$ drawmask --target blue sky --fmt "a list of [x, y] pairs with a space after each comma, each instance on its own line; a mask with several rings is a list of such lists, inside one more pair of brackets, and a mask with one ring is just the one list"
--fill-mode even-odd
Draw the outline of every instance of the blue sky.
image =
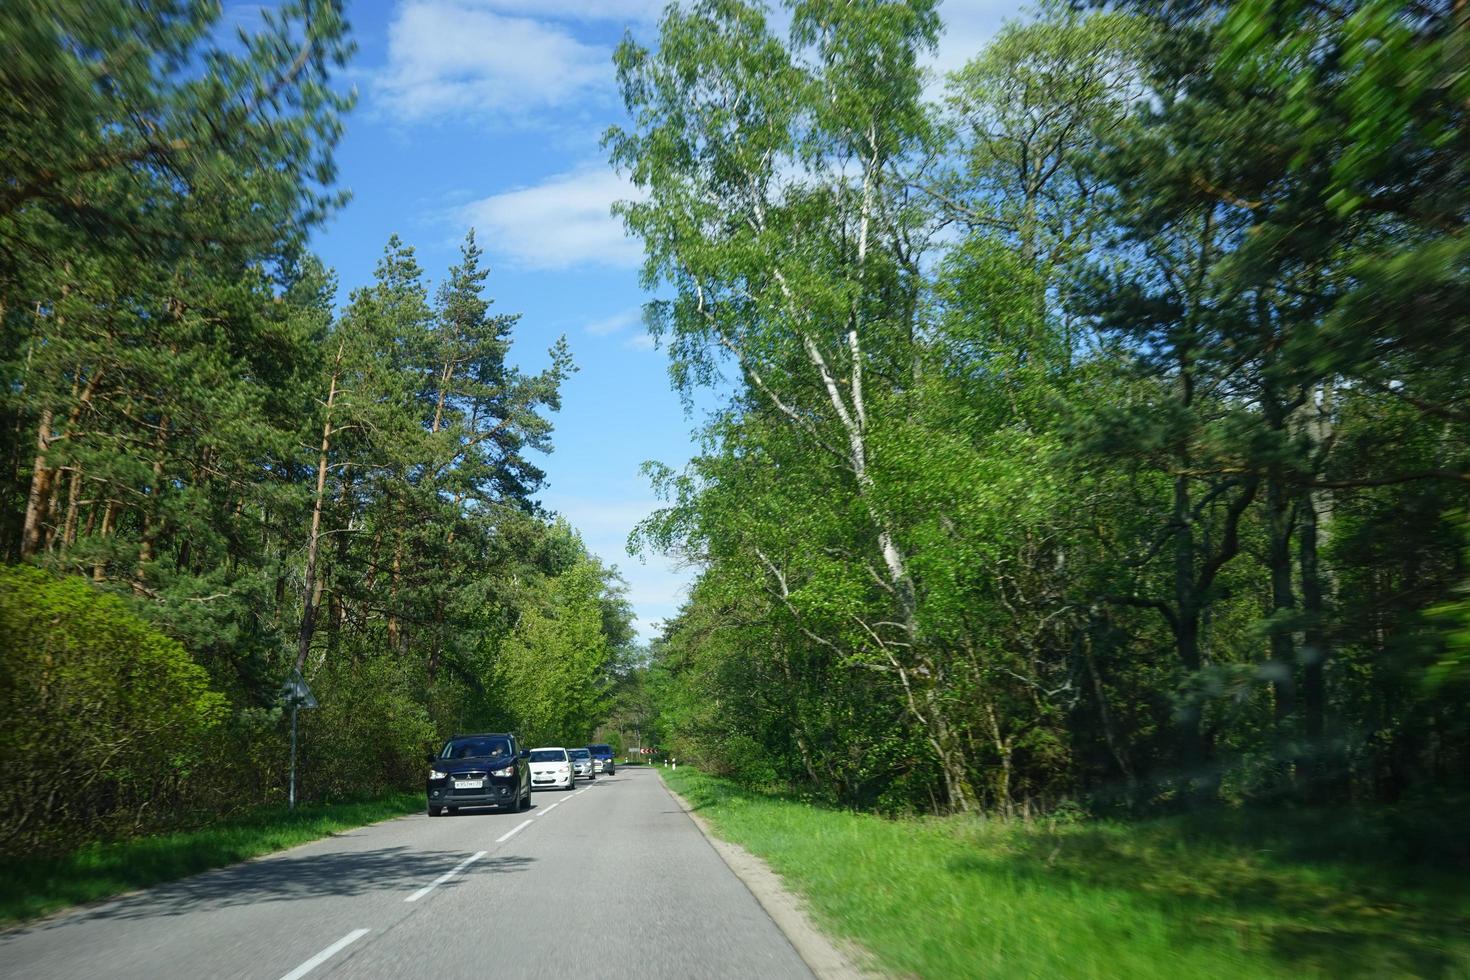
[[[688, 416], [668, 381], [666, 355], [652, 344], [641, 325], [637, 243], [627, 240], [607, 209], [629, 189], [608, 167], [598, 142], [607, 125], [623, 122], [610, 56], [625, 31], [651, 43], [663, 0], [351, 0], [347, 9], [360, 50], [349, 74], [360, 95], [338, 152], [339, 184], [353, 192], [353, 201], [314, 236], [314, 248], [339, 275], [344, 292], [368, 282], [384, 244], [393, 232], [415, 247], [426, 272], [436, 281], [454, 260], [466, 229], [473, 225], [493, 267], [488, 289], [501, 312], [521, 312], [514, 358], [530, 371], [546, 364], [545, 349], [565, 333], [580, 370], [565, 386], [542, 502], [578, 527], [590, 549], [625, 575], [641, 639], [657, 635], [661, 621], [675, 614], [696, 571], [658, 555], [632, 559], [624, 550], [628, 533], [658, 504], [639, 468], [650, 458], [680, 468], [694, 452], [699, 415]], [[973, 55], [1004, 20], [1021, 15], [1015, 0], [946, 0], [942, 8], [948, 28], [935, 68], [951, 70]], [[257, 5], [231, 5], [237, 15]]]

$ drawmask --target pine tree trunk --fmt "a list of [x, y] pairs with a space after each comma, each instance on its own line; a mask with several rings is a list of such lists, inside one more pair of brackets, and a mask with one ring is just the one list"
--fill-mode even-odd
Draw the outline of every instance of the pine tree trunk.
[[404, 639], [397, 614], [400, 588], [403, 547], [401, 532], [396, 532], [394, 550], [390, 570], [390, 598], [387, 622], [387, 640], [390, 651], [401, 654]]
[[[1182, 668], [1192, 677], [1203, 667], [1200, 646], [1200, 610], [1196, 598], [1195, 546], [1189, 478], [1179, 475], [1174, 482], [1172, 521], [1176, 528], [1174, 536], [1174, 593], [1176, 616], [1174, 627], [1176, 655]], [[1216, 784], [1208, 741], [1203, 728], [1203, 705], [1191, 702], [1180, 711], [1180, 757], [1185, 795], [1190, 802], [1206, 802], [1214, 798]]]
[[79, 514], [80, 494], [82, 482], [82, 471], [80, 465], [74, 464], [69, 468], [69, 475], [67, 501], [67, 509], [61, 539], [61, 545], [63, 549], [71, 547], [76, 541]]
[[[349, 557], [350, 535], [344, 533], [338, 536], [336, 564], [334, 570], [333, 584], [328, 593], [328, 657], [334, 657], [339, 649], [342, 629], [345, 618], [345, 604], [342, 594], [341, 579]], [[350, 470], [344, 474], [339, 500], [345, 520], [344, 527], [349, 529], [352, 524], [350, 505], [352, 480]]]
[[[431, 685], [436, 679], [440, 662], [444, 613], [443, 599], [436, 596], [430, 642], [430, 650], [427, 662], [427, 678]], [[452, 359], [446, 361], [441, 369], [434, 415], [431, 426], [431, 434], [436, 434], [440, 431], [450, 383], [453, 377], [455, 363]], [[447, 544], [452, 543], [454, 530], [451, 524]]]
[[1329, 771], [1331, 764], [1325, 739], [1326, 696], [1325, 667], [1331, 652], [1329, 639], [1323, 622], [1326, 614], [1319, 557], [1319, 520], [1316, 506], [1311, 494], [1305, 494], [1302, 502], [1299, 553], [1303, 609], [1308, 618], [1303, 643], [1302, 709], [1306, 750], [1300, 763], [1306, 794], [1312, 802], [1324, 802], [1329, 794]]
[[427, 661], [427, 679], [431, 685], [436, 680], [441, 658], [442, 630], [442, 625], [444, 618], [444, 605], [442, 597], [436, 597], [433, 616], [434, 626], [430, 638], [430, 649]]
[[437, 434], [440, 430], [444, 408], [446, 403], [448, 389], [453, 376], [455, 361], [447, 360], [441, 369], [435, 411], [431, 426], [431, 434]]
[[133, 577], [133, 587], [136, 594], [143, 595], [147, 594], [147, 566], [153, 561], [156, 534], [161, 521], [155, 512], [157, 508], [156, 497], [161, 492], [169, 418], [165, 414], [160, 419], [154, 450], [155, 455], [151, 470], [151, 482], [146, 503], [142, 513], [142, 524], [137, 561]]
[[[1293, 618], [1297, 607], [1293, 584], [1294, 564], [1292, 554], [1293, 521], [1292, 512], [1293, 495], [1286, 486], [1284, 465], [1275, 458], [1266, 467], [1267, 568], [1271, 589], [1271, 621], [1269, 633], [1269, 669], [1274, 697], [1275, 746], [1279, 761], [1276, 767], [1284, 789], [1295, 788], [1300, 751], [1296, 728], [1297, 700], [1297, 659], [1292, 624], [1284, 621]], [[1262, 399], [1264, 416], [1271, 431], [1284, 441], [1287, 431], [1287, 420], [1274, 391], [1268, 388]]]
[[326, 387], [326, 410], [322, 422], [322, 449], [316, 460], [316, 491], [312, 498], [312, 524], [306, 538], [306, 571], [301, 589], [301, 626], [295, 639], [295, 669], [300, 670], [306, 667], [306, 658], [312, 649], [312, 634], [316, 629], [316, 602], [318, 598], [318, 584], [316, 580], [316, 564], [322, 539], [322, 501], [326, 494], [326, 469], [332, 449], [332, 409], [337, 403], [337, 379], [343, 365], [343, 355], [347, 341], [337, 341], [337, 358], [332, 365], [331, 379]]
[[52, 470], [52, 478], [50, 482], [50, 493], [46, 508], [47, 513], [52, 519], [42, 526], [42, 542], [41, 546], [48, 554], [54, 551], [59, 535], [59, 527], [53, 522], [60, 509], [61, 492], [63, 480], [61, 478], [65, 471], [65, 467], [57, 467]]
[[50, 407], [42, 411], [37, 430], [36, 448], [22, 531], [20, 554], [22, 559], [32, 556], [40, 549], [43, 538], [43, 528], [49, 517], [47, 510], [51, 496], [51, 483], [54, 472], [47, 466], [47, 455], [50, 443], [50, 432], [54, 416]]
[[338, 391], [337, 385], [345, 344], [343, 340], [339, 346], [329, 383], [316, 477], [312, 514], [308, 538], [303, 587], [303, 614], [298, 633], [298, 647], [294, 670], [302, 671], [308, 657], [314, 631], [317, 606], [317, 569], [322, 511], [333, 429], [332, 413]]
[[[1303, 609], [1307, 620], [1303, 638], [1302, 712], [1306, 749], [1303, 764], [1303, 781], [1309, 801], [1323, 804], [1341, 791], [1338, 754], [1326, 744], [1327, 691], [1325, 668], [1332, 654], [1331, 641], [1326, 625], [1328, 599], [1332, 591], [1332, 579], [1319, 562], [1320, 549], [1330, 533], [1332, 504], [1327, 491], [1306, 490], [1300, 497], [1299, 562]], [[1330, 379], [1310, 394], [1305, 405], [1306, 429], [1313, 452], [1313, 472], [1320, 472], [1325, 467], [1335, 441], [1334, 423], [1335, 391]]]
[[330, 660], [335, 658], [340, 646], [341, 629], [344, 618], [344, 607], [338, 590], [334, 588], [328, 594], [328, 612], [327, 655]]
[[[105, 503], [99, 536], [104, 542], [113, 534], [118, 506], [117, 500], [109, 498]], [[93, 581], [99, 583], [105, 581], [106, 575], [106, 562], [104, 557], [93, 562], [92, 577]]]
[[78, 381], [73, 382], [73, 405], [67, 417], [66, 430], [58, 436], [52, 432], [54, 413], [50, 407], [43, 410], [38, 426], [36, 445], [37, 451], [33, 466], [31, 484], [22, 532], [21, 557], [29, 557], [48, 545], [55, 532], [50, 523], [56, 508], [60, 486], [58, 475], [60, 470], [48, 465], [49, 451], [55, 442], [70, 437], [92, 401], [103, 373], [99, 370], [92, 373], [78, 395]]
[[[1183, 474], [1193, 466], [1191, 451], [1187, 439], [1176, 449], [1175, 458], [1180, 473], [1174, 477], [1171, 517], [1174, 533], [1173, 575], [1176, 619], [1173, 624], [1177, 657], [1184, 670], [1192, 677], [1201, 670], [1200, 633], [1201, 614], [1195, 566], [1197, 557], [1190, 478]], [[1203, 704], [1191, 702], [1182, 709], [1180, 721], [1180, 756], [1183, 775], [1183, 795], [1189, 804], [1207, 803], [1215, 798], [1217, 782], [1203, 725]], [[1174, 392], [1181, 409], [1189, 413], [1194, 408], [1193, 346], [1184, 340], [1179, 346]], [[1202, 280], [1212, 232], [1212, 225], [1207, 215], [1203, 234], [1199, 275]]]

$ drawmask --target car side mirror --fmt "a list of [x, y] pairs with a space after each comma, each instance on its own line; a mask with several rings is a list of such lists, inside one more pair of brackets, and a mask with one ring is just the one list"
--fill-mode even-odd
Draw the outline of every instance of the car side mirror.
[[519, 753], [518, 752], [518, 757], [522, 759], [528, 759], [530, 754], [530, 749], [521, 749]]
[[427, 752], [425, 755], [425, 761], [432, 765], [436, 761], [436, 757], [435, 753], [431, 752]]

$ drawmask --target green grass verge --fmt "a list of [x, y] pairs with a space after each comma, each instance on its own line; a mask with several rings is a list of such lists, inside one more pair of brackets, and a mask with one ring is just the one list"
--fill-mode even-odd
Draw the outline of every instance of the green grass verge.
[[806, 900], [823, 927], [872, 951], [882, 968], [904, 976], [940, 977], [1231, 977], [1470, 977], [1470, 880], [1448, 853], [1436, 868], [1432, 845], [1438, 831], [1407, 841], [1391, 821], [1321, 813], [1215, 814], [1205, 818], [1022, 824], [965, 818], [895, 820], [814, 806], [797, 800], [753, 792], [687, 767], [659, 772], [723, 836], [765, 859]]
[[400, 794], [364, 802], [301, 806], [293, 815], [283, 807], [263, 808], [244, 816], [205, 828], [88, 845], [63, 857], [0, 862], [0, 926], [48, 914], [60, 909], [165, 882], [308, 842], [331, 834], [423, 809], [423, 793]]

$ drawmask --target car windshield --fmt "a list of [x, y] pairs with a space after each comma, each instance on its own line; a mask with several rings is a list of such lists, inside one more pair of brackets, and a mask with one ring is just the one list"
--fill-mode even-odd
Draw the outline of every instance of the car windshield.
[[608, 756], [612, 755], [611, 746], [604, 744], [594, 745], [588, 747], [592, 755], [597, 756]]
[[441, 759], [491, 758], [510, 755], [509, 741], [504, 738], [461, 738], [448, 741], [439, 755]]
[[540, 749], [531, 751], [530, 762], [562, 762], [566, 761], [567, 757], [565, 750], [559, 749]]
[[584, 748], [582, 749], [574, 749], [570, 750], [571, 757], [575, 759], [586, 759], [590, 757], [590, 752]]

